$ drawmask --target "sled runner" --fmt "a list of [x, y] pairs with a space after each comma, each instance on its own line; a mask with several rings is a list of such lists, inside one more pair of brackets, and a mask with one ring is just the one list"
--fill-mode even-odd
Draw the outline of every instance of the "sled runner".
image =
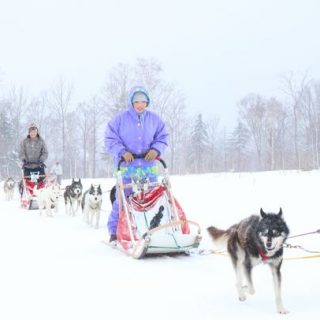
[[30, 176], [23, 176], [22, 183], [22, 187], [20, 191], [21, 193], [21, 207], [26, 208], [24, 209], [32, 210], [39, 209], [35, 194], [34, 193], [34, 188], [40, 189], [45, 187], [46, 183], [44, 178], [46, 178], [46, 175], [40, 175], [38, 171], [34, 171], [36, 172], [30, 172]]
[[[198, 247], [201, 241], [200, 226], [195, 222], [187, 220], [185, 214], [177, 200], [173, 197], [167, 166], [163, 159], [157, 158], [164, 168], [164, 174], [161, 181], [151, 182], [148, 177], [131, 177], [131, 182], [125, 185], [120, 167], [122, 160], [119, 161], [117, 175], [118, 200], [119, 204], [119, 219], [117, 231], [117, 248], [138, 259], [150, 254], [188, 252], [190, 249]], [[124, 190], [130, 188], [133, 192], [127, 197]], [[142, 158], [142, 155], [134, 155], [135, 158]]]

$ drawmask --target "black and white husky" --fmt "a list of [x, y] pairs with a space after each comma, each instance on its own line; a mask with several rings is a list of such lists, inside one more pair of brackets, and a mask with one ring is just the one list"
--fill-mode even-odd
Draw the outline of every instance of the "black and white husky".
[[4, 187], [5, 200], [9, 201], [14, 199], [13, 198], [15, 185], [15, 180], [13, 178], [9, 177], [5, 180], [4, 184], [3, 189]]
[[246, 293], [254, 294], [255, 290], [252, 281], [251, 272], [253, 267], [263, 262], [269, 265], [272, 273], [274, 285], [276, 306], [277, 312], [283, 314], [288, 313], [284, 307], [282, 302], [281, 287], [281, 274], [280, 270], [283, 257], [283, 244], [289, 235], [289, 230], [283, 218], [281, 208], [278, 214], [266, 213], [261, 208], [260, 215], [253, 215], [245, 219], [225, 230], [221, 230], [212, 226], [208, 228], [208, 232], [214, 240], [226, 245], [234, 267], [236, 275], [236, 284], [240, 301], [246, 300]]
[[72, 181], [71, 185], [66, 186], [64, 194], [65, 207], [65, 211], [67, 215], [74, 216], [80, 207], [82, 194], [83, 187], [80, 179], [76, 182], [73, 178]]
[[83, 220], [85, 221], [92, 226], [93, 226], [93, 221], [95, 218], [95, 229], [99, 228], [100, 213], [101, 209], [102, 199], [102, 195], [101, 186], [99, 185], [92, 185], [92, 183], [90, 189], [85, 192], [82, 198], [81, 204], [83, 216]]

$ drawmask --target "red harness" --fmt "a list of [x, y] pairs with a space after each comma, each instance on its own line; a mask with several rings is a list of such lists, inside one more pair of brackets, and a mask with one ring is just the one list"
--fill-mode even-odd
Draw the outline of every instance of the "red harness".
[[266, 253], [261, 247], [257, 246], [258, 251], [261, 257], [262, 261], [266, 262], [269, 258]]

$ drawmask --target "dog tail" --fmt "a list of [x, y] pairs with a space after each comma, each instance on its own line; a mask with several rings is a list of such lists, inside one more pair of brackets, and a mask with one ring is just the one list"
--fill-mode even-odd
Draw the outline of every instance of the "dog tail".
[[209, 234], [217, 245], [220, 247], [226, 248], [229, 237], [229, 235], [228, 231], [219, 229], [213, 226], [211, 226], [207, 228], [207, 230]]

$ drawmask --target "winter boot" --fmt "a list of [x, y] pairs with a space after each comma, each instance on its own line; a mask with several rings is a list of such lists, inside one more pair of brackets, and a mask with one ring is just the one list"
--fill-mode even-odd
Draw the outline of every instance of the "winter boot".
[[110, 237], [109, 242], [110, 243], [117, 240], [117, 235], [116, 234], [112, 234]]

